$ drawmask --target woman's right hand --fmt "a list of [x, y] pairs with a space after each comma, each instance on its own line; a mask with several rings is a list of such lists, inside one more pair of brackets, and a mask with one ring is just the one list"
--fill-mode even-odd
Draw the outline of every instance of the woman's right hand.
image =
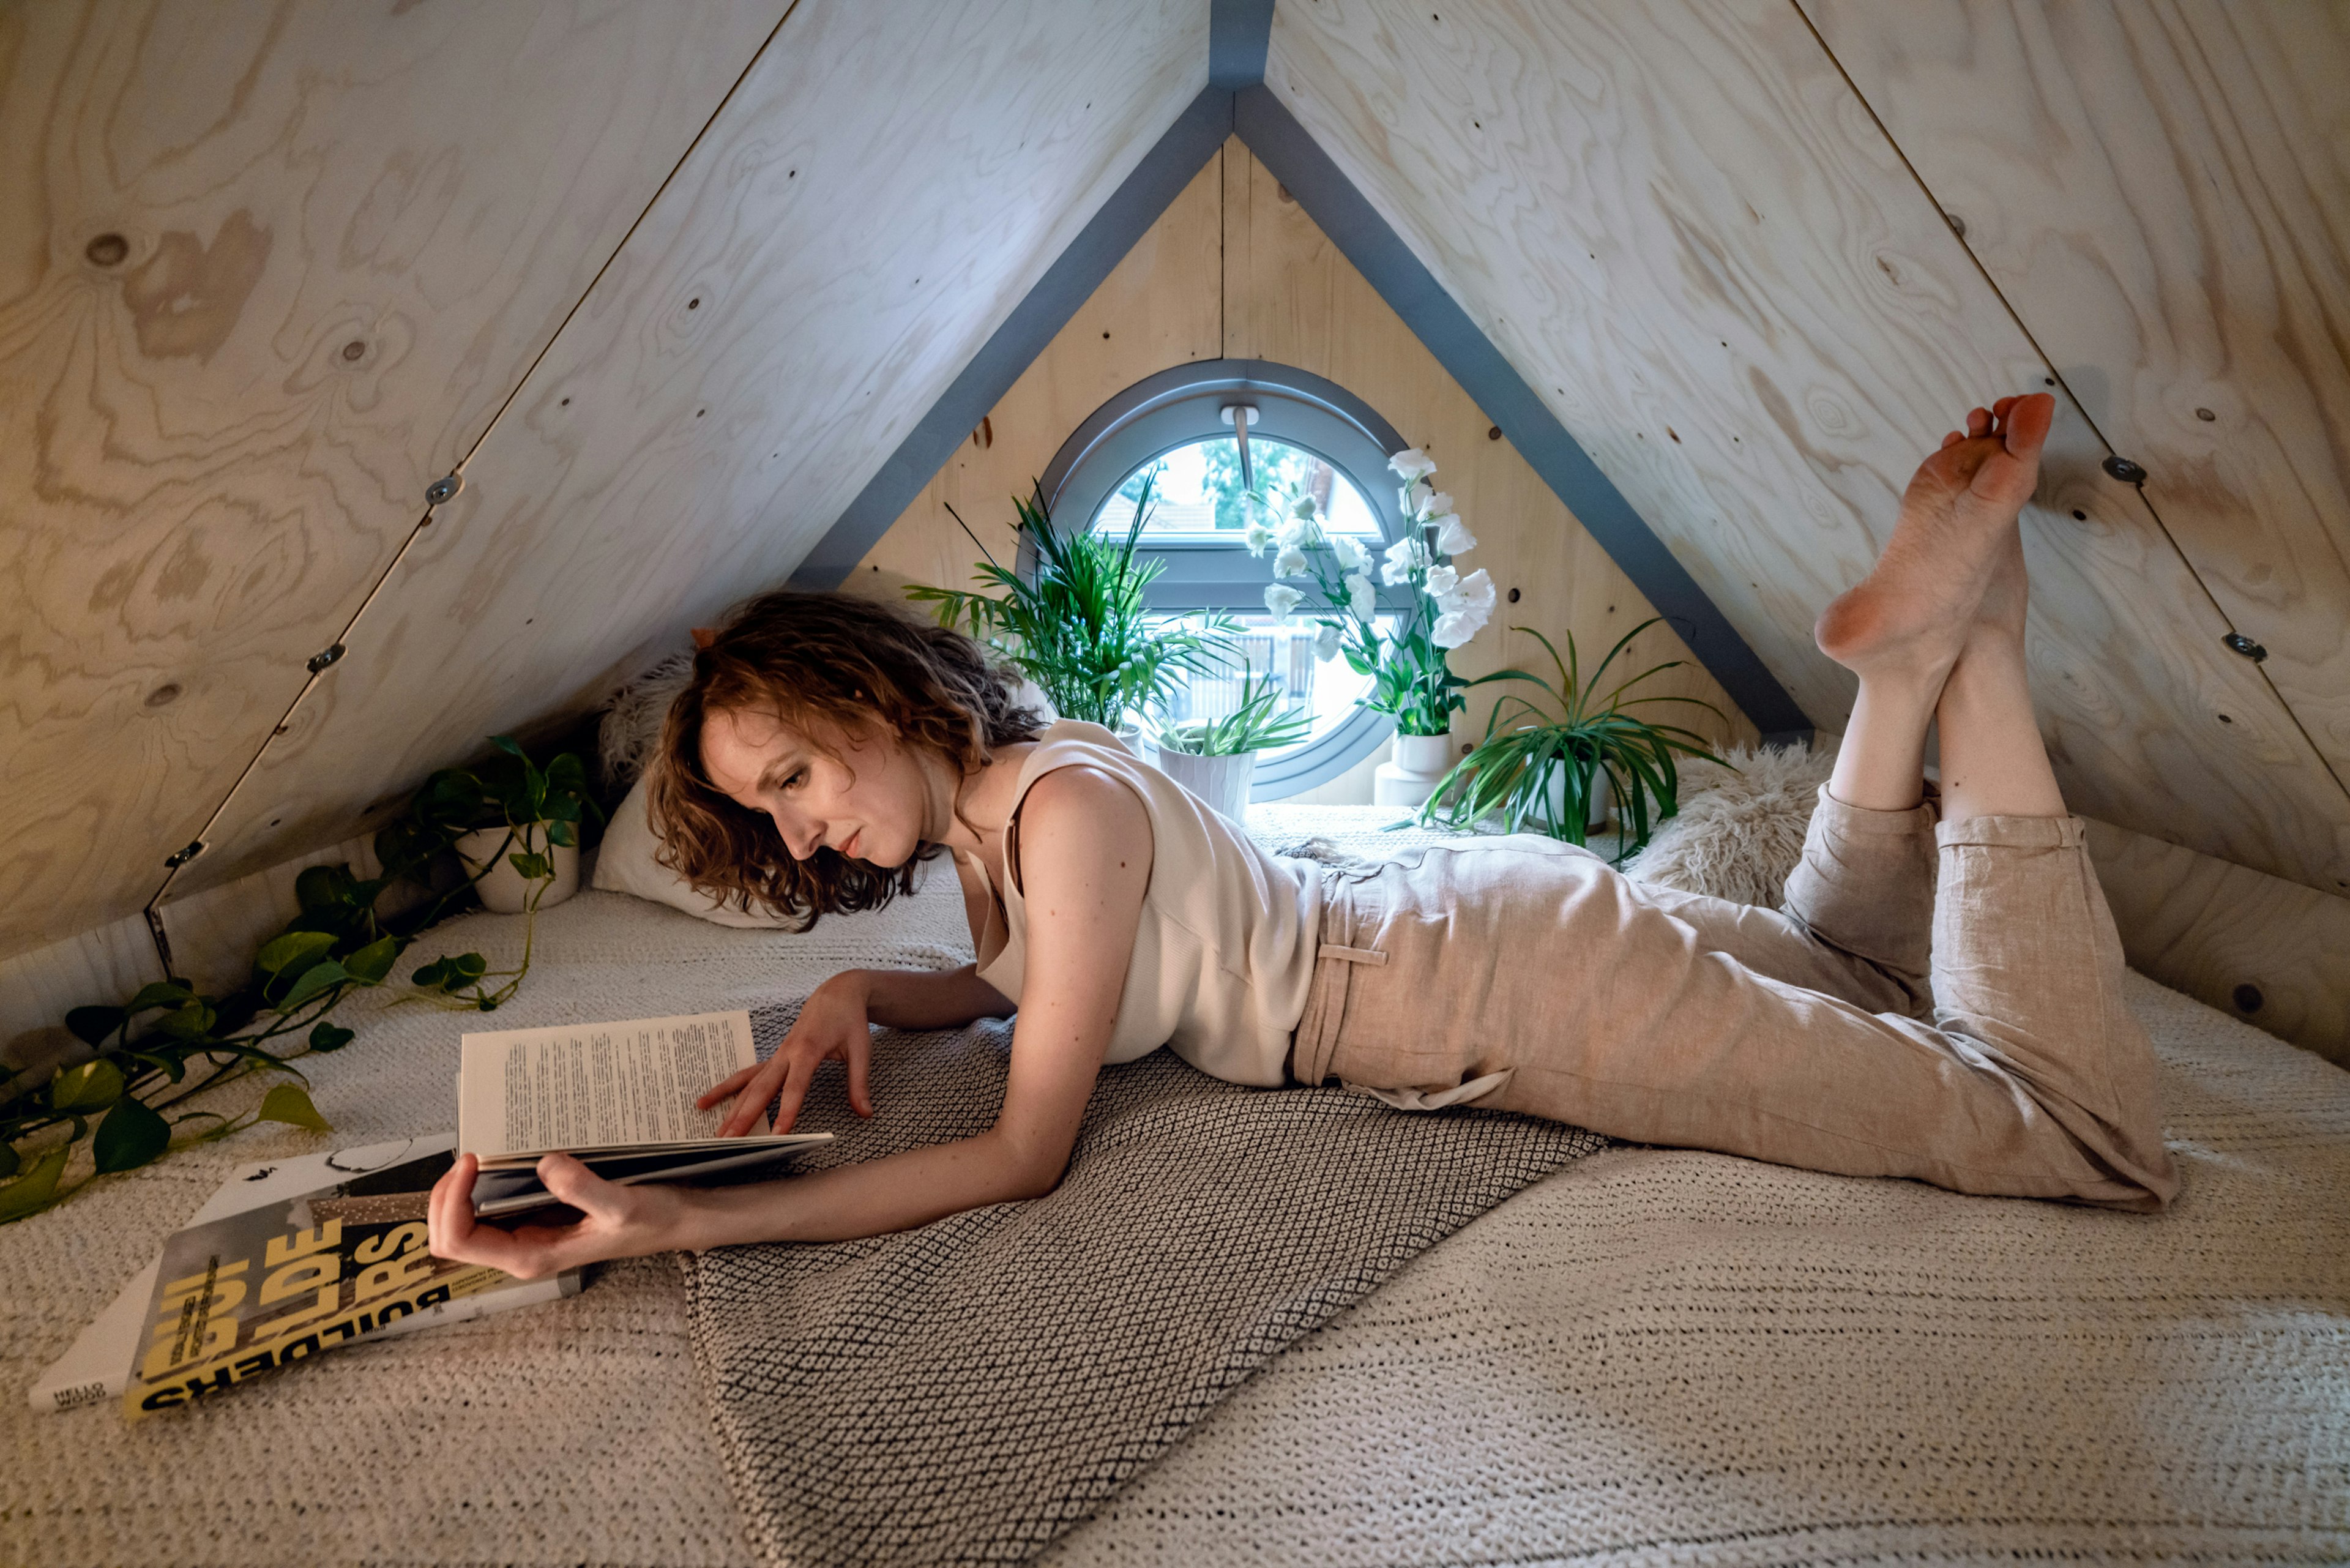
[[743, 1135], [754, 1126], [763, 1109], [781, 1093], [773, 1132], [788, 1133], [795, 1120], [819, 1064], [835, 1059], [847, 1064], [850, 1106], [861, 1116], [872, 1116], [868, 1080], [871, 1044], [868, 1018], [870, 976], [852, 970], [825, 981], [807, 998], [791, 1032], [771, 1057], [755, 1066], [743, 1069], [706, 1091], [697, 1101], [697, 1108], [707, 1110], [731, 1096], [738, 1096], [718, 1129], [718, 1137]]

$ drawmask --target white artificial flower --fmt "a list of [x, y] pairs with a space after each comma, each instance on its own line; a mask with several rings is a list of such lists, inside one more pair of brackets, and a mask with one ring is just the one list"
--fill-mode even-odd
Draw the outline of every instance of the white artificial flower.
[[1440, 598], [1454, 590], [1458, 581], [1458, 574], [1451, 566], [1440, 565], [1430, 568], [1424, 582], [1424, 591], [1432, 597]]
[[1284, 623], [1305, 597], [1303, 593], [1284, 584], [1276, 583], [1267, 587], [1263, 596], [1265, 606], [1277, 621]]
[[1252, 522], [1247, 525], [1243, 536], [1243, 542], [1252, 556], [1262, 558], [1275, 538], [1273, 530], [1263, 522]]
[[1367, 576], [1359, 572], [1347, 576], [1345, 580], [1350, 608], [1357, 619], [1367, 623], [1373, 618], [1376, 608], [1375, 592]]
[[1342, 572], [1360, 572], [1367, 568], [1370, 559], [1368, 552], [1358, 539], [1347, 535], [1335, 535], [1329, 541]]
[[1437, 601], [1440, 613], [1430, 635], [1434, 645], [1450, 649], [1468, 643], [1489, 620], [1496, 601], [1496, 592], [1487, 572], [1482, 568], [1458, 583]]
[[1428, 565], [1427, 551], [1415, 532], [1391, 545], [1386, 551], [1380, 575], [1382, 581], [1390, 587], [1402, 585], [1414, 572]]
[[1419, 449], [1409, 448], [1391, 456], [1389, 467], [1399, 476], [1407, 480], [1414, 480], [1436, 471], [1436, 466]]
[[1439, 531], [1435, 547], [1438, 553], [1450, 556], [1463, 554], [1477, 547], [1478, 541], [1469, 531], [1457, 513], [1448, 513], [1433, 520]]
[[1314, 649], [1317, 661], [1326, 662], [1337, 656], [1341, 650], [1342, 636], [1340, 628], [1336, 623], [1322, 623], [1315, 638]]
[[1311, 518], [1293, 518], [1284, 522], [1275, 532], [1275, 542], [1284, 550], [1307, 547], [1320, 541], [1318, 531]]
[[1311, 520], [1316, 515], [1316, 504], [1311, 494], [1300, 496], [1292, 508], [1292, 515], [1299, 519]]
[[1276, 577], [1302, 576], [1307, 569], [1307, 557], [1302, 549], [1292, 544], [1281, 550], [1275, 560], [1273, 570]]
[[1454, 510], [1453, 499], [1449, 493], [1438, 491], [1429, 496], [1426, 504], [1427, 520], [1432, 522]]
[[1398, 491], [1399, 504], [1406, 516], [1416, 521], [1424, 518], [1426, 505], [1432, 493], [1424, 480], [1414, 480]]

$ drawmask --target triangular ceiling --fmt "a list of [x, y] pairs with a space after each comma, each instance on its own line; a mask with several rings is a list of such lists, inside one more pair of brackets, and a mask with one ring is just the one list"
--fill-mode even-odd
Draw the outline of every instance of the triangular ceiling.
[[[0, 264], [0, 493], [13, 535], [5, 774], [20, 807], [0, 869], [0, 954], [134, 912], [165, 883], [164, 857], [203, 836], [177, 895], [347, 836], [484, 735], [575, 711], [685, 626], [786, 572], [835, 580], [1232, 128], [1237, 129], [1768, 728], [1839, 720], [1846, 688], [1804, 637], [1815, 606], [1865, 566], [1917, 448], [1964, 405], [2049, 368], [1804, 16], [1728, 19], [1669, 0], [1543, 7], [1214, 1], [1043, 0], [883, 16], [881, 8], [733, 0], [675, 19], [646, 8], [567, 27], [522, 4], [459, 24], [430, 11], [244, 37], [234, 19], [109, 33], [36, 8], [0, 106], [0, 201], [46, 216]], [[2329, 891], [2350, 884], [2350, 815], [2324, 740], [2221, 635], [2236, 633], [2133, 489], [2097, 474], [2101, 428], [2069, 407], [2055, 509], [2035, 520], [2038, 687], [2067, 787], [2086, 810]], [[1825, 24], [1866, 56], [1866, 16], [1829, 6]], [[464, 491], [426, 512], [423, 486], [455, 469]], [[2252, 628], [2322, 674], [2303, 638]]]

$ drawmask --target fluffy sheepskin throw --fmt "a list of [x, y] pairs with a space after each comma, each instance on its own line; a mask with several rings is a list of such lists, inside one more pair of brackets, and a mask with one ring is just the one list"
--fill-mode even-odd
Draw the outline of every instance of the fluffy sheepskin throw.
[[1680, 766], [1680, 812], [1661, 825], [1648, 846], [1625, 867], [1627, 874], [1644, 882], [1767, 908], [1780, 905], [1783, 882], [1800, 858], [1810, 815], [1833, 767], [1834, 748], [1774, 747], [1753, 751], [1736, 747], [1722, 754], [1729, 766], [1696, 760]]
[[691, 680], [694, 653], [689, 649], [668, 656], [621, 688], [611, 699], [598, 730], [599, 754], [606, 780], [615, 787], [635, 781], [654, 755], [668, 707]]

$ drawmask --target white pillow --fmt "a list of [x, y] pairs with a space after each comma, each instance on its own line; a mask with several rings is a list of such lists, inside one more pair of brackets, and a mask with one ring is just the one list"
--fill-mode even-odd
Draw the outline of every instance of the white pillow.
[[720, 925], [740, 929], [788, 929], [788, 918], [756, 908], [750, 913], [696, 890], [675, 871], [655, 860], [660, 842], [649, 825], [646, 782], [641, 775], [612, 813], [596, 862], [591, 886], [599, 890], [622, 892], [660, 903]]

